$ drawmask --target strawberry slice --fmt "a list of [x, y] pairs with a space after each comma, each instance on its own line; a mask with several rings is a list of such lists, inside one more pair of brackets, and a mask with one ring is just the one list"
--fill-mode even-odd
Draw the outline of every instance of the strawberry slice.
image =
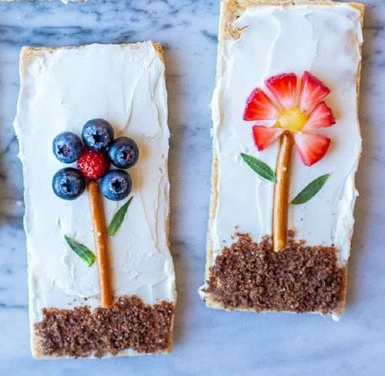
[[275, 120], [278, 116], [278, 110], [276, 107], [264, 92], [261, 89], [257, 88], [253, 90], [247, 101], [243, 117], [243, 119], [247, 121], [256, 120]]
[[322, 127], [329, 127], [335, 124], [335, 120], [331, 110], [326, 104], [325, 102], [321, 102], [316, 106], [310, 114], [308, 120], [303, 129], [308, 130], [314, 129]]
[[305, 165], [310, 166], [314, 164], [324, 157], [330, 145], [331, 141], [328, 137], [311, 133], [299, 132], [294, 134], [294, 140], [301, 157], [301, 158]]
[[277, 100], [284, 108], [289, 109], [295, 105], [296, 99], [297, 82], [297, 78], [295, 74], [291, 73], [289, 74], [280, 74], [269, 78], [265, 83], [268, 88]]
[[299, 104], [300, 109], [305, 113], [308, 113], [321, 101], [330, 93], [330, 89], [326, 87], [323, 83], [309, 73], [306, 70], [302, 77]]
[[263, 150], [271, 144], [284, 132], [283, 128], [272, 127], [258, 126], [254, 126], [253, 129], [253, 135], [255, 144], [260, 152], [261, 151]]

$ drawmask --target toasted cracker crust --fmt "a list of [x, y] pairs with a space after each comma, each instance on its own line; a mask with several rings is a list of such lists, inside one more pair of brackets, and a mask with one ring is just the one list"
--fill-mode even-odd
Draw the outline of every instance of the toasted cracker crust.
[[[239, 39], [241, 31], [233, 24], [237, 17], [248, 7], [263, 6], [289, 7], [299, 5], [332, 6], [340, 3], [340, 2], [325, 0], [314, 1], [310, 0], [293, 0], [289, 1], [283, 0], [223, 0], [221, 4], [218, 38], [218, 47], [217, 64], [216, 83], [223, 74], [222, 67], [221, 52], [223, 48], [223, 42], [227, 39]], [[218, 171], [219, 159], [214, 147], [213, 150], [210, 207], [206, 250], [205, 282], [209, 279], [210, 268], [215, 262], [212, 243], [212, 236], [215, 213], [217, 208], [219, 195], [218, 188], [219, 176]], [[346, 307], [347, 285], [348, 268], [346, 264], [344, 268], [345, 276], [345, 283], [343, 287], [343, 298], [339, 307], [332, 313], [333, 317], [338, 318], [344, 312]], [[208, 308], [230, 310], [214, 299], [208, 294], [204, 294], [203, 298]], [[347, 5], [358, 10], [360, 14], [361, 27], [363, 27], [364, 21], [365, 5], [358, 2], [348, 2]], [[357, 100], [359, 103], [359, 97], [361, 73], [361, 61], [357, 71], [356, 81], [357, 85]], [[217, 106], [216, 100], [217, 98], [217, 85], [216, 85], [212, 102], [212, 111], [214, 115], [214, 107]], [[217, 116], [221, 116], [220, 112], [216, 110]], [[213, 117], [213, 124], [216, 120]], [[360, 45], [360, 54], [362, 49]]]
[[[21, 48], [19, 62], [19, 73], [22, 81], [27, 74], [27, 70], [29, 66], [35, 58], [42, 57], [47, 53], [52, 54], [59, 50], [79, 49], [87, 46], [86, 44], [81, 46], [48, 47], [34, 47], [26, 46]], [[62, 357], [52, 356], [47, 357], [44, 353], [38, 338], [35, 334], [34, 322], [30, 322], [30, 341], [32, 356], [37, 359], [44, 359], [48, 358], [53, 359], [62, 359]], [[152, 44], [163, 65], [165, 63], [163, 47], [161, 43], [151, 41]], [[173, 343], [173, 336], [174, 317], [171, 326], [169, 348], [162, 353], [166, 354], [172, 351]], [[168, 213], [167, 224], [167, 236], [169, 248], [170, 248], [170, 218]], [[141, 44], [142, 42], [126, 44], [120, 44], [122, 47], [130, 45]], [[118, 355], [124, 356], [124, 353]]]

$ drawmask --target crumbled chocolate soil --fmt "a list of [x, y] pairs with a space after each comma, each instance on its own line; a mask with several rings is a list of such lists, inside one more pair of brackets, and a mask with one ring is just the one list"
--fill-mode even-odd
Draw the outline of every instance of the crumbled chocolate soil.
[[88, 307], [77, 307], [73, 309], [65, 309], [49, 308], [43, 310], [43, 320], [35, 325], [36, 333], [39, 338], [42, 349], [45, 355], [81, 357], [92, 355], [100, 357], [108, 353], [115, 355], [119, 352], [129, 348], [141, 353], [154, 353], [160, 351], [167, 351], [171, 346], [171, 329], [174, 312], [174, 304], [165, 301], [154, 305], [147, 305], [137, 296], [119, 298], [110, 309], [96, 308], [92, 313]]
[[224, 248], [221, 254], [216, 258], [215, 263], [210, 269], [206, 291], [212, 299], [223, 304], [225, 308], [231, 309], [240, 308], [258, 311], [269, 310], [279, 311], [306, 312], [319, 311], [325, 314], [332, 312], [337, 308], [343, 299], [345, 279], [344, 269], [337, 267], [336, 249], [332, 247], [314, 246], [306, 246], [304, 241], [298, 242], [293, 240], [294, 233], [290, 230], [287, 248], [278, 253], [273, 251], [271, 238], [267, 237], [259, 243], [253, 242], [249, 234], [237, 234], [238, 240], [228, 248]]

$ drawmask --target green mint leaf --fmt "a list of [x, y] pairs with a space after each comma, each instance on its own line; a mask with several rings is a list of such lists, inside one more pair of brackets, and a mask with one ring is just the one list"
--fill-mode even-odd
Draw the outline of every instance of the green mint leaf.
[[330, 174], [324, 174], [326, 175], [322, 175], [315, 179], [304, 188], [291, 202], [291, 204], [296, 205], [302, 204], [307, 202], [319, 192], [329, 178]]
[[134, 196], [130, 197], [128, 201], [121, 207], [119, 209], [115, 214], [108, 228], [108, 232], [109, 236], [114, 236], [117, 232], [122, 224], [124, 220], [129, 206], [133, 198], [133, 197]]
[[80, 258], [86, 262], [88, 266], [92, 266], [96, 258], [95, 254], [88, 248], [84, 245], [79, 243], [72, 238], [68, 236], [64, 236], [66, 241], [70, 247]]
[[256, 158], [246, 154], [242, 153], [241, 152], [241, 156], [248, 166], [254, 171], [262, 177], [272, 182], [276, 182], [276, 176], [273, 170], [264, 162]]

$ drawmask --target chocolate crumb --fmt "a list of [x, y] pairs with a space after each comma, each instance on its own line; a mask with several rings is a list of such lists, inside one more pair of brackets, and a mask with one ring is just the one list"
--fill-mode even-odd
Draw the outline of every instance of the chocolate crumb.
[[92, 313], [88, 307], [77, 307], [73, 309], [67, 309], [47, 308], [43, 309], [43, 319], [35, 325], [36, 334], [39, 338], [44, 355], [83, 357], [94, 355], [99, 358], [108, 353], [115, 355], [126, 349], [132, 349], [140, 353], [155, 353], [161, 351], [167, 351], [171, 348], [172, 338], [171, 334], [174, 311], [174, 304], [164, 301], [154, 305], [147, 305], [137, 296], [119, 298], [110, 309], [96, 308]]
[[216, 258], [215, 263], [210, 269], [209, 277], [205, 291], [214, 300], [221, 303], [228, 309], [251, 309], [257, 312], [266, 310], [281, 311], [290, 311], [299, 313], [319, 311], [324, 314], [332, 312], [338, 308], [344, 298], [345, 275], [344, 269], [337, 266], [336, 248], [332, 247], [318, 246], [306, 246], [305, 241], [294, 241], [294, 232], [289, 230], [287, 247], [280, 252], [273, 252], [271, 237], [264, 237], [260, 243], [253, 242], [250, 234], [237, 234], [238, 240], [229, 247], [224, 248], [220, 255]]

